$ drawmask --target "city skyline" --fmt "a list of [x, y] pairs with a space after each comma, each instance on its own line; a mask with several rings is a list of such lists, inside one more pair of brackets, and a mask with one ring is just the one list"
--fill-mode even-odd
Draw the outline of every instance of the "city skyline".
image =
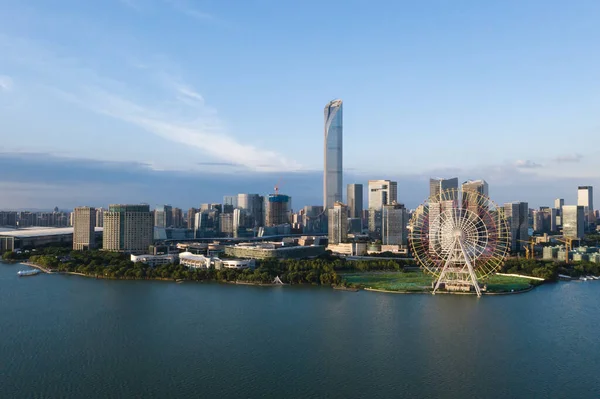
[[[271, 179], [271, 187], [282, 173], [290, 180], [305, 179], [313, 189], [306, 204], [319, 204], [320, 184], [315, 177], [322, 168], [320, 108], [330, 98], [343, 97], [346, 109], [344, 150], [345, 182], [384, 178], [398, 181], [452, 175], [488, 180], [492, 187], [502, 187], [508, 198], [491, 195], [499, 201], [524, 200], [542, 205], [535, 197], [541, 184], [552, 184], [557, 188], [554, 195], [568, 198], [570, 185], [599, 185], [597, 149], [577, 144], [591, 141], [599, 132], [595, 113], [598, 55], [590, 51], [598, 3], [580, 2], [565, 13], [559, 2], [544, 2], [544, 16], [562, 20], [561, 34], [538, 18], [539, 6], [476, 4], [458, 15], [450, 4], [426, 5], [382, 2], [393, 18], [383, 24], [377, 8], [327, 2], [322, 13], [311, 12], [317, 3], [304, 3], [293, 10], [295, 34], [283, 22], [291, 6], [282, 5], [280, 9], [243, 4], [234, 10], [217, 2], [206, 2], [202, 11], [160, 0], [144, 2], [129, 0], [99, 6], [95, 4], [48, 5], [36, 0], [26, 7], [18, 3], [1, 5], [0, 44], [4, 62], [0, 71], [0, 116], [3, 121], [2, 163], [9, 171], [29, 163], [27, 176], [2, 176], [0, 189], [11, 194], [0, 206], [15, 208], [24, 196], [39, 197], [41, 192], [57, 191], [52, 196], [87, 203], [86, 192], [119, 193], [123, 189], [106, 184], [105, 172], [132, 191], [146, 189], [132, 174], [152, 175], [157, 183], [166, 176], [186, 176], [188, 182], [214, 173], [222, 185], [234, 186], [238, 174], [256, 182]], [[32, 175], [57, 164], [69, 170], [87, 190], [73, 190], [72, 178], [55, 173], [44, 179]], [[571, 147], [551, 146], [544, 152], [530, 150], [539, 142], [561, 142], [567, 134], [578, 137]], [[329, 10], [343, 9], [344, 19], [318, 23]], [[337, 47], [321, 39], [341, 30], [346, 40]], [[170, 27], [168, 40], [153, 31], [157, 20]], [[196, 36], [207, 37], [201, 52], [189, 52]], [[140, 193], [134, 198], [152, 203], [167, 202], [157, 197]], [[343, 28], [353, 21], [366, 28], [360, 35]], [[80, 163], [93, 164], [86, 176], [74, 172]], [[264, 62], [274, 47], [282, 51], [282, 58]], [[105, 20], [120, 21], [116, 29], [106, 30]], [[167, 200], [185, 207], [189, 200], [182, 197]], [[433, 18], [438, 22], [424, 32], [422, 23]], [[411, 46], [398, 46], [398, 38], [409, 37]], [[215, 186], [215, 198], [232, 190]], [[38, 26], [37, 32], [28, 32], [22, 26]], [[326, 73], [315, 65], [332, 65]], [[523, 187], [510, 188], [515, 178]], [[552, 61], [564, 58], [571, 60], [569, 64]], [[30, 158], [46, 159], [43, 166]], [[254, 33], [257, 40], [241, 40]], [[116, 175], [126, 169], [128, 179]], [[434, 161], [423, 162], [424, 152]]]

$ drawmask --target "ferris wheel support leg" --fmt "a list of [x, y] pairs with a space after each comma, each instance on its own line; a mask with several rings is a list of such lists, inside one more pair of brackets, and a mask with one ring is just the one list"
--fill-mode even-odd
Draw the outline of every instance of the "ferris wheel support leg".
[[432, 294], [435, 295], [436, 291], [438, 290], [441, 283], [445, 277], [448, 267], [452, 262], [452, 257], [449, 257], [447, 261], [445, 263], [441, 273], [440, 274], [433, 290]]
[[459, 239], [459, 245], [469, 272], [471, 279], [478, 297], [481, 297], [481, 289], [480, 289], [474, 269], [466, 253], [463, 245], [461, 241]]

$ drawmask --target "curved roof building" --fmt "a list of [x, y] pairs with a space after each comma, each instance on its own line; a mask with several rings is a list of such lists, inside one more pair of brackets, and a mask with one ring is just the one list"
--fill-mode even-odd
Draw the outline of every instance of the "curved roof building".
[[325, 108], [324, 113], [325, 124], [324, 129], [324, 209], [331, 209], [335, 203], [342, 201], [342, 176], [343, 171], [342, 164], [343, 142], [343, 128], [342, 105], [342, 100], [336, 99], [328, 103]]

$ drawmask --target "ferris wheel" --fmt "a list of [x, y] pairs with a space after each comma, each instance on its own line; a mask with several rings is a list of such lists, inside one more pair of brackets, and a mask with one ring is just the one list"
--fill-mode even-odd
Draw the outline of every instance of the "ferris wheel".
[[501, 267], [508, 253], [510, 242], [509, 233], [503, 209], [499, 207], [486, 196], [476, 191], [459, 191], [451, 188], [431, 197], [415, 211], [409, 225], [409, 234], [411, 250], [420, 267], [437, 278], [432, 293], [443, 287], [448, 291], [469, 291], [473, 288], [478, 296], [482, 295], [478, 281], [493, 273]]

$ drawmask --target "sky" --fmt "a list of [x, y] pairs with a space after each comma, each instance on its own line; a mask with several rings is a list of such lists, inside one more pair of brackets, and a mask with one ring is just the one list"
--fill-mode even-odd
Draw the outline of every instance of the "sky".
[[366, 183], [370, 179], [391, 179], [399, 181], [399, 200], [414, 208], [428, 197], [428, 177], [459, 177], [460, 181], [484, 178], [490, 185], [490, 195], [496, 202], [527, 201], [533, 206], [549, 205], [559, 196], [574, 204], [578, 185], [600, 185], [600, 30], [598, 1], [493, 1], [305, 0], [301, 2], [266, 0], [115, 0], [95, 1], [0, 0], [0, 209], [45, 208], [125, 202], [168, 203], [185, 208], [205, 202], [220, 202], [223, 195], [245, 192], [269, 193], [277, 183], [282, 193], [293, 195], [293, 207], [322, 204], [323, 108], [334, 97], [344, 101], [344, 183]]

